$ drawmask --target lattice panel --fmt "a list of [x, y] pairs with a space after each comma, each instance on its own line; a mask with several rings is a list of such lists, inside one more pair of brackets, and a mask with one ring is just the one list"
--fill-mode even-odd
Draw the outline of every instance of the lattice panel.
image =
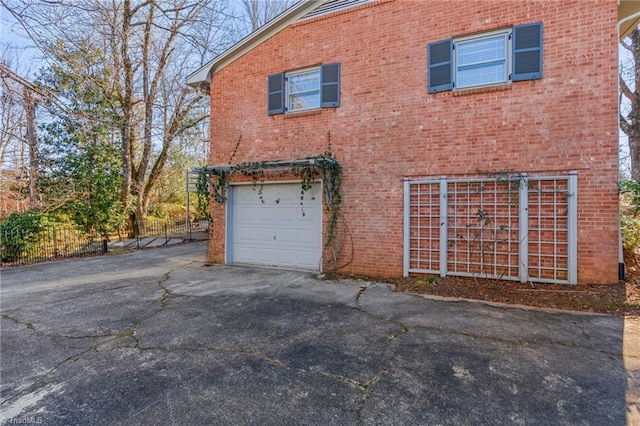
[[518, 181], [494, 181], [456, 182], [448, 182], [448, 245], [447, 269], [450, 274], [479, 276], [497, 278], [518, 278]]
[[550, 280], [568, 280], [568, 198], [568, 180], [553, 180], [532, 180], [529, 186], [528, 197], [529, 206], [528, 263], [528, 272], [531, 279]]
[[439, 179], [416, 181], [405, 181], [405, 274], [415, 272], [529, 281], [564, 283], [575, 283], [577, 275], [576, 259], [577, 255], [577, 175], [573, 173], [566, 176], [525, 176], [473, 179]]
[[409, 214], [410, 218], [410, 264], [412, 269], [417, 269], [434, 273], [438, 273], [439, 267], [440, 217], [439, 219], [440, 203], [439, 183], [436, 182], [411, 185], [410, 202], [410, 210]]

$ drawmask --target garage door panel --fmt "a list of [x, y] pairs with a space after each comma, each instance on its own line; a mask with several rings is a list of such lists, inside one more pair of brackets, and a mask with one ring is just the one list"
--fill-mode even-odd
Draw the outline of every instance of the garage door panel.
[[275, 252], [275, 258], [274, 263], [280, 266], [296, 267], [310, 269], [316, 269], [319, 267], [317, 256], [314, 250], [304, 251], [306, 250], [297, 250], [285, 249], [283, 250], [279, 250]]
[[256, 233], [255, 227], [243, 227], [242, 228], [238, 228], [235, 232], [237, 240], [240, 241], [251, 241], [254, 237], [255, 239], [255, 231]]
[[322, 218], [321, 192], [319, 183], [306, 193], [301, 206], [299, 182], [285, 184], [265, 184], [262, 193], [262, 200], [252, 186], [232, 186], [231, 209], [229, 220], [230, 231], [229, 250], [229, 262], [248, 263], [314, 269], [319, 269], [321, 256]]
[[314, 249], [317, 245], [318, 242], [316, 230], [278, 230], [276, 234], [276, 241], [281, 244], [289, 243], [294, 244], [296, 248]]
[[296, 220], [302, 222], [311, 223], [315, 223], [320, 218], [321, 214], [321, 209], [313, 206], [303, 206], [305, 207], [300, 207], [296, 209]]
[[290, 207], [284, 206], [280, 207], [280, 205], [273, 207], [271, 213], [277, 223], [282, 222], [287, 223], [296, 220], [296, 211], [295, 207], [289, 206]]
[[254, 247], [238, 247], [238, 251], [237, 254], [239, 258], [251, 258], [255, 260], [252, 263], [270, 265], [274, 262], [275, 258], [273, 251], [265, 249], [257, 249]]
[[[292, 257], [287, 257], [279, 256], [279, 260], [283, 266], [293, 266], [310, 269], [318, 269], [319, 265], [319, 260], [315, 251], [296, 250]], [[294, 263], [290, 265], [286, 265], [285, 263], [288, 259], [295, 259]]]
[[[274, 238], [274, 230], [268, 229], [263, 229], [259, 228], [255, 230], [254, 231], [254, 232], [256, 236], [259, 241], [270, 242], [275, 239]], [[249, 242], [253, 238], [248, 238]]]
[[316, 225], [320, 220], [320, 215], [316, 215], [316, 217], [309, 217], [309, 215], [306, 216], [304, 220], [298, 220], [298, 229], [316, 229]]
[[242, 223], [252, 223], [257, 221], [261, 221], [268, 220], [269, 213], [263, 209], [259, 207], [255, 207], [250, 205], [236, 205], [237, 219]]
[[314, 230], [299, 230], [296, 234], [296, 241], [307, 245], [315, 245], [317, 242], [317, 238], [316, 234]]
[[287, 229], [280, 229], [276, 231], [277, 233], [277, 240], [281, 243], [285, 242], [290, 243], [295, 243], [296, 241], [296, 232], [295, 230]]
[[257, 206], [256, 208], [252, 208], [249, 206], [247, 206], [247, 210], [256, 210], [248, 215], [248, 220], [251, 220], [252, 216], [255, 220], [263, 222], [272, 222], [274, 213], [274, 209], [270, 207], [262, 206]]
[[[249, 205], [253, 205], [255, 202], [255, 198], [258, 197], [258, 192], [257, 185], [255, 188], [252, 184], [251, 186], [243, 186], [243, 191], [239, 192], [234, 192], [234, 203]], [[233, 188], [240, 188], [240, 186], [237, 186]]]
[[275, 263], [285, 266], [289, 266], [297, 264], [296, 250], [286, 249], [288, 248], [285, 248], [275, 251], [276, 259]]

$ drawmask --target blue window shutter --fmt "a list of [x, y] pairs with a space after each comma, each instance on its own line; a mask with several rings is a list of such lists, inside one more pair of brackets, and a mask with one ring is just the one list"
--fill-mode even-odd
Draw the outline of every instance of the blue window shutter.
[[442, 91], [452, 90], [453, 86], [453, 63], [452, 59], [453, 53], [453, 39], [449, 39], [428, 44], [428, 93], [434, 93]]
[[340, 63], [335, 63], [331, 64], [322, 65], [321, 70], [321, 107], [338, 107], [340, 103]]
[[268, 76], [268, 115], [271, 115], [284, 113], [284, 73], [276, 73]]
[[512, 54], [512, 81], [517, 81], [537, 79], [541, 79], [543, 74], [543, 23], [535, 23], [513, 27]]

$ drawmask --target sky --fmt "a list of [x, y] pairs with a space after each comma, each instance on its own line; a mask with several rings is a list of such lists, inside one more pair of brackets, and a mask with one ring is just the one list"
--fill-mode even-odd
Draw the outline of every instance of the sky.
[[31, 77], [37, 70], [39, 61], [38, 57], [39, 53], [27, 37], [19, 32], [20, 29], [11, 15], [1, 4], [0, 7], [0, 53], [3, 54], [9, 45], [12, 51], [9, 57], [17, 59], [19, 67], [26, 71], [28, 75], [24, 77]]

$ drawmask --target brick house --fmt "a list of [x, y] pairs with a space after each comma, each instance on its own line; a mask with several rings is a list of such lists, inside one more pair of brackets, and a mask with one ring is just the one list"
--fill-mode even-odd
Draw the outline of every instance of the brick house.
[[[218, 187], [221, 203], [211, 202], [210, 262], [260, 264], [320, 270], [336, 267], [351, 273], [379, 276], [425, 273], [496, 277], [516, 280], [587, 284], [617, 282], [619, 272], [617, 72], [618, 21], [638, 11], [636, 5], [627, 10], [615, 0], [589, 1], [499, 1], [323, 0], [299, 3], [189, 76], [188, 84], [208, 87], [211, 103], [211, 153], [206, 170], [214, 177], [249, 163], [270, 166], [257, 186], [239, 173]], [[340, 196], [342, 201], [335, 237], [327, 246], [329, 219], [326, 189], [319, 176], [300, 203], [300, 178], [290, 172], [295, 165], [313, 163], [329, 146], [342, 169]]]

